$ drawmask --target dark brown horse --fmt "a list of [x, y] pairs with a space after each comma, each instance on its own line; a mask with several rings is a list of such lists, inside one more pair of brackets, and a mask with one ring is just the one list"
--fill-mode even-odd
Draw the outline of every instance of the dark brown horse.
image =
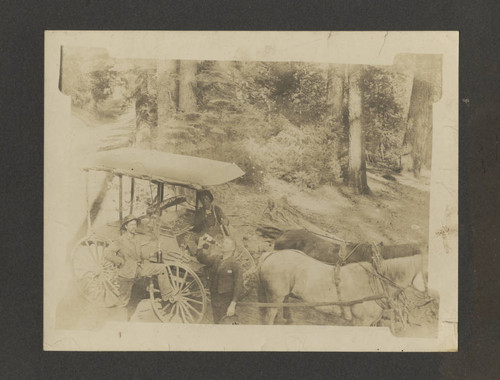
[[[345, 264], [357, 262], [369, 262], [372, 260], [373, 246], [371, 243], [352, 243], [340, 244], [324, 239], [313, 233], [304, 229], [299, 230], [287, 230], [275, 240], [274, 250], [295, 249], [301, 251], [313, 258], [329, 264], [336, 264], [339, 262]], [[419, 254], [427, 256], [427, 245], [423, 243], [407, 243], [409, 244], [386, 245], [381, 244], [377, 246], [380, 253], [383, 259], [388, 259], [411, 256]]]

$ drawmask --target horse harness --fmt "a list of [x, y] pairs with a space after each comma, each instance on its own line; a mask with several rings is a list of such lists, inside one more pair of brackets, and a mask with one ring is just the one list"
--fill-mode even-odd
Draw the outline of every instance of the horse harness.
[[[406, 320], [408, 320], [409, 311], [411, 310], [409, 299], [405, 291], [414, 285], [403, 287], [397, 284], [392, 280], [383, 274], [381, 270], [381, 264], [383, 260], [378, 247], [375, 243], [372, 243], [372, 262], [375, 273], [369, 270], [359, 263], [370, 275], [370, 285], [374, 293], [376, 294], [378, 285], [382, 288], [384, 296], [380, 299], [376, 300], [377, 304], [384, 310], [392, 310], [393, 314], [392, 323], [394, 323], [396, 315], [399, 317], [405, 328], [406, 324]], [[387, 288], [389, 286], [393, 287], [397, 289], [392, 298], [390, 295]], [[420, 305], [413, 307], [421, 307], [432, 301], [425, 297], [424, 302]]]
[[[341, 297], [340, 286], [340, 268], [345, 265], [347, 259], [361, 244], [357, 244], [349, 254], [336, 263], [326, 263], [313, 258], [298, 250], [290, 250], [312, 259], [321, 263], [333, 266], [334, 279], [338, 300], [338, 302], [334, 302], [298, 304], [270, 303], [266, 304], [260, 303], [245, 302], [239, 304], [245, 304], [250, 306], [269, 307], [274, 307], [281, 306], [285, 307], [298, 306], [318, 306], [337, 305], [341, 306], [342, 314], [346, 317], [346, 309], [357, 303], [375, 301], [384, 310], [393, 310], [393, 318], [391, 318], [391, 324], [393, 325], [395, 321], [395, 317], [398, 315], [405, 328], [408, 318], [409, 302], [405, 292], [406, 289], [413, 286], [403, 287], [397, 284], [385, 275], [381, 273], [381, 264], [383, 260], [377, 245], [373, 242], [372, 257], [372, 263], [373, 271], [365, 267], [362, 262], [357, 262], [370, 276], [370, 285], [375, 295], [351, 302], [343, 302]], [[388, 285], [397, 288], [395, 294], [391, 297], [387, 288]], [[422, 304], [415, 307], [420, 307], [425, 305], [432, 301], [426, 298]], [[270, 252], [259, 265], [259, 266], [274, 253]], [[377, 292], [378, 288], [382, 288], [383, 293]]]
[[[334, 280], [337, 296], [339, 302], [343, 302], [342, 299], [340, 287], [340, 270], [341, 266], [344, 266], [347, 260], [356, 250], [360, 245], [360, 243], [358, 243], [351, 251], [348, 255], [341, 257], [339, 261], [335, 264], [333, 274], [334, 272]], [[348, 320], [352, 319], [352, 315], [348, 319], [346, 308], [343, 307], [341, 308], [344, 319]], [[345, 250], [346, 245], [344, 242], [343, 247]]]
[[[358, 263], [369, 275], [369, 282], [374, 294], [380, 294], [382, 295], [374, 300], [378, 306], [385, 310], [391, 309], [395, 310], [400, 308], [396, 306], [395, 302], [400, 295], [404, 293], [404, 288], [398, 285], [389, 278], [381, 273], [381, 264], [383, 261], [380, 251], [376, 243], [372, 243], [372, 265], [375, 271], [374, 272], [365, 267], [362, 263], [358, 262]], [[342, 299], [340, 287], [340, 268], [345, 265], [347, 260], [356, 250], [360, 246], [359, 242], [351, 251], [349, 254], [343, 257], [335, 264], [334, 271], [334, 279], [338, 300], [342, 303]], [[388, 285], [398, 288], [398, 290], [395, 295], [391, 297], [388, 290]], [[345, 319], [351, 319], [346, 317], [346, 310], [342, 307], [342, 312]]]
[[[309, 258], [325, 264], [333, 266], [333, 273], [338, 302], [342, 304], [343, 303], [342, 296], [340, 288], [341, 279], [340, 278], [340, 271], [341, 267], [345, 265], [347, 260], [358, 248], [362, 244], [358, 243], [351, 251], [350, 253], [344, 256], [338, 261], [335, 263], [327, 263], [313, 258], [307, 255], [303, 252], [298, 250], [291, 250], [305, 256]], [[349, 320], [353, 317], [348, 318], [347, 313], [347, 309], [349, 306], [341, 307], [343, 318]], [[375, 302], [379, 303], [381, 298], [385, 298], [388, 296], [385, 288], [383, 287], [384, 291], [384, 295], [376, 298]], [[264, 262], [270, 255], [264, 258]], [[385, 309], [386, 307], [381, 306]], [[362, 267], [366, 270], [368, 269]]]

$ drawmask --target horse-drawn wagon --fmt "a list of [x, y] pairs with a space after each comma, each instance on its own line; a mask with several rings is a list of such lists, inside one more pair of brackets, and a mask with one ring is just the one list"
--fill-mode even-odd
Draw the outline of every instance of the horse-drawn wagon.
[[[117, 269], [114, 264], [104, 258], [104, 252], [111, 242], [119, 238], [124, 214], [137, 214], [140, 222], [137, 231], [141, 243], [141, 249], [147, 251], [156, 262], [164, 264], [171, 284], [174, 290], [167, 302], [159, 302], [160, 297], [157, 280], [154, 276], [148, 279], [147, 288], [152, 307], [157, 317], [163, 322], [198, 323], [202, 320], [207, 308], [207, 293], [200, 277], [203, 266], [189, 254], [186, 243], [192, 228], [193, 214], [199, 206], [198, 192], [202, 189], [223, 184], [242, 176], [244, 172], [234, 164], [194, 157], [133, 148], [132, 147], [96, 153], [83, 168], [86, 173], [87, 191], [87, 217], [88, 231], [87, 236], [80, 240], [72, 251], [71, 260], [74, 279], [79, 290], [88, 301], [102, 307], [118, 306], [119, 288], [117, 280]], [[90, 220], [95, 219], [89, 199], [89, 191], [90, 173], [105, 172], [118, 183], [118, 219], [95, 227]], [[241, 249], [237, 252], [238, 258], [247, 272], [254, 271], [255, 264], [249, 252]], [[151, 190], [149, 199], [141, 208], [135, 205], [143, 200], [139, 193], [139, 189]]]

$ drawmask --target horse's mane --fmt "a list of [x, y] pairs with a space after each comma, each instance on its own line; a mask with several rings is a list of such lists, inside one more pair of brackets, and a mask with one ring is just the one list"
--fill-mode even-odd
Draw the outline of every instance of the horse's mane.
[[407, 243], [405, 244], [385, 245], [381, 245], [379, 248], [381, 255], [384, 259], [391, 259], [395, 258], [412, 256], [420, 254], [426, 254], [426, 245], [423, 243]]
[[[408, 244], [380, 245], [376, 245], [383, 259], [391, 259], [412, 256], [425, 253], [425, 245], [416, 243], [406, 243]], [[357, 261], [371, 261], [371, 258], [373, 250], [373, 243], [367, 243], [364, 242], [360, 243], [348, 243], [346, 246], [347, 250], [346, 255], [353, 251], [350, 262]]]

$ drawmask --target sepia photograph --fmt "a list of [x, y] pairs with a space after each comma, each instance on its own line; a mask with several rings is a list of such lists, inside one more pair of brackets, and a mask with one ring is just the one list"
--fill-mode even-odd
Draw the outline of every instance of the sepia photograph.
[[458, 328], [458, 32], [76, 32], [46, 31], [45, 96], [45, 225], [44, 350], [384, 351], [457, 351]]

